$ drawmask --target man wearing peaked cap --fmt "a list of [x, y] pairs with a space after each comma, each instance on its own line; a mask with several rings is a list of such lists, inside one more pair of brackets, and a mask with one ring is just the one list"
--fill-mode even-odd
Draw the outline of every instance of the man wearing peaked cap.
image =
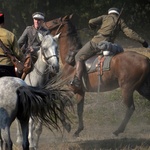
[[[16, 36], [11, 32], [6, 29], [5, 30], [4, 23], [5, 20], [4, 13], [0, 11], [0, 39], [5, 46], [9, 49], [10, 49], [13, 55], [21, 61], [23, 62], [24, 61], [23, 54], [20, 50], [18, 45]], [[11, 76], [16, 77], [15, 67], [9, 57], [5, 55], [4, 51], [0, 46], [0, 77], [7, 76]]]
[[27, 51], [31, 51], [31, 54], [34, 61], [36, 61], [37, 57], [37, 53], [36, 53], [40, 48], [41, 42], [41, 38], [40, 40], [39, 33], [42, 37], [43, 36], [50, 34], [49, 30], [43, 27], [42, 25], [44, 21], [45, 16], [44, 13], [40, 12], [36, 12], [32, 14], [33, 21], [33, 25], [31, 26], [27, 26], [23, 33], [22, 34], [18, 41], [19, 46], [25, 54]]
[[118, 15], [120, 14], [120, 10], [117, 8], [111, 8], [108, 10], [108, 14], [110, 14], [114, 13]]
[[44, 13], [39, 12], [35, 12], [35, 14], [34, 12], [32, 16], [34, 20], [35, 19], [39, 19], [44, 20], [45, 15], [44, 14]]

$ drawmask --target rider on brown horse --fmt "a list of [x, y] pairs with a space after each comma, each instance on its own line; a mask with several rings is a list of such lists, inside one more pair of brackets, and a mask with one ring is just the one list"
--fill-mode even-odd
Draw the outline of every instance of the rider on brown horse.
[[[71, 82], [71, 86], [72, 85], [79, 89], [81, 88], [81, 80], [83, 69], [85, 59], [86, 60], [92, 56], [97, 53], [97, 44], [101, 42], [102, 41], [108, 41], [113, 43], [120, 31], [121, 31], [128, 37], [140, 43], [145, 47], [147, 48], [148, 47], [148, 43], [141, 37], [135, 32], [129, 28], [128, 27], [125, 23], [123, 19], [120, 18], [119, 17], [120, 13], [119, 9], [115, 8], [110, 8], [108, 11], [108, 15], [103, 15], [93, 19], [89, 20], [89, 27], [93, 29], [99, 27], [99, 29], [96, 36], [95, 36], [81, 48], [75, 57], [76, 65], [76, 72], [73, 81]], [[119, 18], [119, 21], [116, 20]], [[115, 26], [115, 31], [114, 29]], [[116, 24], [117, 21], [117, 25]]]

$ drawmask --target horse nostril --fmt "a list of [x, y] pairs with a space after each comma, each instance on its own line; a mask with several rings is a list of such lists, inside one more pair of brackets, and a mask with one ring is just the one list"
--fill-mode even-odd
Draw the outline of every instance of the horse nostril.
[[55, 67], [55, 72], [58, 73], [59, 71], [59, 66], [57, 67]]
[[52, 69], [54, 73], [58, 73], [59, 71], [59, 66], [51, 66], [51, 71]]

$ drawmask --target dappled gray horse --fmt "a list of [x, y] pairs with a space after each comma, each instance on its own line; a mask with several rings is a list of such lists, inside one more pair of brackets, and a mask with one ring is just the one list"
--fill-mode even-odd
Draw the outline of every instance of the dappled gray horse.
[[[45, 84], [49, 79], [52, 73], [53, 75], [56, 74], [59, 70], [59, 65], [58, 54], [57, 49], [54, 48], [58, 46], [57, 45], [56, 42], [55, 43], [50, 35], [45, 35], [47, 36], [43, 37], [40, 36], [41, 41], [42, 41], [41, 45], [41, 49], [38, 52], [38, 58], [36, 62], [32, 71], [26, 76], [25, 81], [28, 85], [35, 86], [41, 86]], [[34, 123], [32, 119], [30, 117], [29, 126], [29, 138], [30, 148], [35, 147], [38, 145], [34, 143], [33, 138]], [[20, 126], [17, 121], [17, 143], [21, 143], [22, 141], [22, 136], [20, 128]], [[55, 35], [54, 39], [57, 40], [58, 37], [56, 36]], [[37, 136], [36, 141], [39, 139], [39, 136]], [[39, 123], [39, 127], [40, 125], [42, 123]]]
[[21, 124], [21, 129], [23, 138], [22, 143], [22, 149], [25, 150], [29, 150], [28, 131], [28, 126], [29, 118], [31, 117], [36, 121], [40, 121], [50, 129], [53, 130], [53, 128], [56, 129], [60, 129], [60, 128], [58, 124], [58, 120], [62, 121], [60, 117], [60, 113], [64, 113], [66, 112], [62, 112], [59, 106], [65, 100], [70, 100], [67, 93], [63, 90], [60, 89], [60, 86], [54, 86], [53, 87], [51, 83], [48, 84], [51, 86], [45, 86], [44, 88], [29, 86], [21, 79], [16, 77], [5, 77], [7, 76], [0, 78], [0, 132], [0, 149], [3, 150], [12, 150], [13, 144], [11, 138], [10, 131], [10, 127], [12, 123], [15, 119], [16, 118], [18, 119], [20, 124]]

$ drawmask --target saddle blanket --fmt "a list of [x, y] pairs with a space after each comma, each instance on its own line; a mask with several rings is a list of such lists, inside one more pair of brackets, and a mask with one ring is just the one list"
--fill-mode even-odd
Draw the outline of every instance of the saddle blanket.
[[[85, 63], [87, 73], [95, 72], [97, 70], [97, 66], [98, 68], [100, 64], [100, 59], [97, 57], [93, 56], [91, 59], [93, 60], [87, 60]], [[102, 67], [103, 70], [101, 71], [105, 71], [110, 70], [110, 64], [111, 60], [114, 55], [109, 55], [111, 56], [104, 56], [100, 58], [103, 59], [104, 59]]]

